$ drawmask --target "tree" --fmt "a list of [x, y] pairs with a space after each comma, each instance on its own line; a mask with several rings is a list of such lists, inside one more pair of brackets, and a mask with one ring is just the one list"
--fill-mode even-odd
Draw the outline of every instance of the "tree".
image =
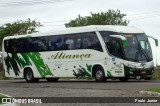
[[11, 23], [7, 23], [1, 26], [0, 27], [0, 46], [1, 46], [3, 38], [6, 36], [19, 35], [25, 34], [29, 34], [34, 33], [39, 31], [36, 31], [36, 28], [42, 26], [38, 21], [37, 23], [34, 19], [33, 22], [29, 17], [27, 21], [25, 21], [19, 20], [15, 22]]
[[77, 16], [79, 17], [74, 20], [72, 20], [68, 23], [65, 23], [65, 26], [68, 27], [75, 27], [79, 26], [94, 25], [126, 25], [130, 22], [127, 20], [123, 20], [124, 16], [126, 16], [126, 14], [123, 14], [119, 11], [121, 10], [107, 10], [109, 11], [98, 13], [92, 13], [91, 11], [91, 16], [88, 16], [82, 17], [79, 15]]

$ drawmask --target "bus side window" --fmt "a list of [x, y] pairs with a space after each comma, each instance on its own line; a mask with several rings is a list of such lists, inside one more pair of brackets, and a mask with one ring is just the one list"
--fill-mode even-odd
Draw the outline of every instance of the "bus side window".
[[67, 50], [80, 49], [81, 47], [81, 35], [79, 34], [74, 34], [72, 35], [65, 35], [65, 41], [64, 46], [65, 44], [65, 50]]
[[19, 38], [21, 39], [18, 39], [18, 53], [21, 53], [25, 52], [25, 48], [24, 43], [25, 43], [23, 38]]
[[17, 53], [18, 51], [18, 43], [17, 39], [11, 39], [10, 42], [11, 49], [10, 47], [11, 50], [11, 53]]
[[41, 51], [46, 51], [47, 49], [46, 41], [45, 37], [36, 37], [31, 39], [34, 41], [32, 41], [33, 49], [34, 52], [40, 51], [43, 52]]
[[103, 51], [101, 45], [97, 36], [95, 32], [90, 32], [92, 33], [83, 33], [82, 36], [82, 48], [85, 49], [95, 49], [93, 50]]
[[49, 42], [48, 40], [49, 44], [49, 50], [54, 51], [59, 50], [63, 50], [64, 48], [64, 37], [61, 35], [57, 35], [55, 36], [50, 36], [49, 38]]
[[112, 41], [113, 45], [113, 55], [117, 57], [122, 58], [123, 54], [122, 55], [122, 50], [121, 45], [119, 40], [114, 40]]
[[6, 52], [10, 52], [11, 48], [10, 50], [9, 40], [5, 40], [4, 43], [4, 48]]
[[19, 53], [19, 44], [20, 44], [19, 40], [15, 39], [12, 39], [4, 41], [4, 47], [6, 52], [13, 53]]
[[73, 39], [67, 39], [65, 42], [65, 46], [66, 50], [69, 50], [74, 49], [74, 43]]
[[22, 39], [18, 39], [21, 40], [21, 44], [23, 45], [20, 46], [19, 44], [19, 46], [23, 48], [20, 49], [24, 52], [33, 52], [32, 38], [26, 38]]
[[56, 50], [63, 50], [64, 48], [63, 44], [64, 46], [64, 39], [62, 35], [61, 37], [57, 39], [56, 44]]
[[78, 49], [82, 48], [81, 47], [81, 38], [79, 38], [75, 41], [76, 43], [75, 47], [76, 46], [75, 48]]

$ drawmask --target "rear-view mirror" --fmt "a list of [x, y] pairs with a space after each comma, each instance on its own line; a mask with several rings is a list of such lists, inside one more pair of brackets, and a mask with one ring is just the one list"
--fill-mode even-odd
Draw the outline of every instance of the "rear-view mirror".
[[147, 35], [147, 37], [152, 38], [154, 41], [155, 39], [155, 45], [158, 46], [158, 39], [154, 38], [153, 36]]
[[155, 39], [155, 45], [158, 46], [158, 39]]

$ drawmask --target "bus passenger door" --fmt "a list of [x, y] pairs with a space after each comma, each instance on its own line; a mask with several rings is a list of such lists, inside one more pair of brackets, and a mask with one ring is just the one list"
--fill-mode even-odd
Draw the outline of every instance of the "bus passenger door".
[[114, 74], [114, 77], [123, 77], [124, 75], [124, 70], [123, 59], [124, 55], [123, 51], [123, 47], [120, 39], [114, 38], [110, 40], [112, 41], [110, 42], [112, 47], [111, 50], [109, 50], [112, 55], [112, 62], [110, 63], [112, 63], [111, 67], [113, 67], [111, 69]]

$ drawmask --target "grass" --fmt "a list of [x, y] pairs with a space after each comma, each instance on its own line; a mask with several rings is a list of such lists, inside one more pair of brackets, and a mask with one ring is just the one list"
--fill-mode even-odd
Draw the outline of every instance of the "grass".
[[0, 94], [0, 106], [2, 103], [2, 98], [7, 97], [7, 96]]
[[145, 90], [146, 91], [156, 92], [160, 93], [160, 88], [153, 88]]
[[5, 96], [1, 94], [0, 93], [0, 97], [7, 97]]
[[152, 80], [159, 80], [160, 78], [160, 67], [157, 67], [157, 69], [156, 67], [152, 76]]

